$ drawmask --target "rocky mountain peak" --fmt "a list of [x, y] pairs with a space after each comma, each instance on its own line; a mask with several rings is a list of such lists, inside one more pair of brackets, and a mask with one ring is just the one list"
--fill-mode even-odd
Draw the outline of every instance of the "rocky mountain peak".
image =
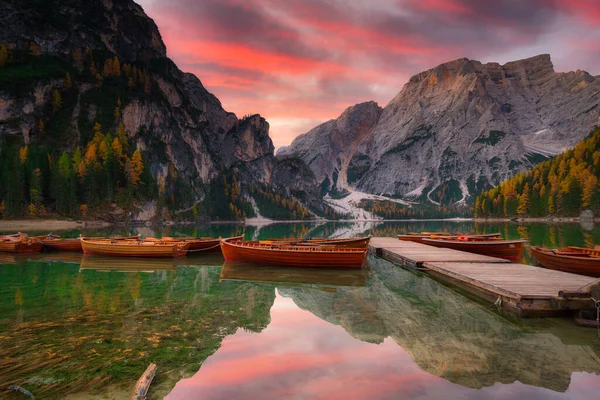
[[382, 109], [375, 101], [369, 101], [349, 107], [336, 119], [328, 121], [316, 127], [307, 133], [296, 138], [290, 146], [278, 149], [277, 156], [291, 155], [301, 158], [312, 170], [325, 192], [332, 190], [342, 192], [347, 189], [354, 178], [354, 171], [348, 171], [348, 167], [352, 160], [360, 143], [371, 134], [381, 115]]
[[11, 29], [1, 29], [0, 34], [0, 42], [5, 42], [14, 47], [26, 42], [32, 42], [39, 46], [41, 54], [70, 55], [76, 49], [101, 49], [116, 54], [126, 62], [141, 61], [166, 57], [166, 48], [155, 22], [145, 14], [141, 6], [132, 1], [122, 0], [89, 1], [79, 0], [47, 0], [33, 1], [5, 0], [0, 3], [0, 24]]
[[[345, 142], [329, 139], [338, 137], [340, 122], [346, 119], [345, 114], [360, 116], [349, 109], [338, 119], [324, 124], [297, 138], [285, 152], [304, 158], [319, 180], [326, 178], [338, 190], [340, 180], [335, 175], [346, 173], [342, 186], [369, 193], [444, 204], [467, 201], [471, 196], [571, 146], [588, 134], [599, 121], [600, 81], [584, 71], [556, 73], [548, 53], [525, 59], [502, 64], [491, 62], [484, 64], [478, 61], [462, 58], [448, 62], [413, 76], [383, 110], [373, 126], [373, 118], [366, 118], [362, 124], [369, 127], [359, 139]], [[332, 163], [325, 162], [324, 158], [338, 160]], [[339, 155], [344, 155], [345, 164], [340, 162]], [[361, 122], [353, 121], [352, 126], [360, 126]]]

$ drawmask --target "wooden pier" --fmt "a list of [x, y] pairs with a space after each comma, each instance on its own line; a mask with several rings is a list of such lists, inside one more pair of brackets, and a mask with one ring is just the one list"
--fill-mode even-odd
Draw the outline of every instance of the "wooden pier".
[[401, 241], [395, 238], [372, 238], [370, 244], [370, 253], [401, 266], [421, 269], [438, 279], [462, 289], [475, 296], [494, 303], [504, 309], [525, 317], [534, 316], [557, 316], [571, 314], [579, 310], [594, 309], [595, 305], [591, 293], [600, 290], [600, 279], [521, 264], [510, 263], [506, 260], [449, 249], [440, 248], [413, 242]]

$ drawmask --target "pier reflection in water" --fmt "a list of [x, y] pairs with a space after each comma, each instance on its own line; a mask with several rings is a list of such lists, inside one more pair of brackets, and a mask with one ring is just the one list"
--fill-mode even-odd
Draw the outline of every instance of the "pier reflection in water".
[[106, 260], [49, 253], [41, 258], [4, 260], [0, 268], [0, 361], [0, 390], [15, 383], [30, 389], [38, 398], [125, 398], [138, 377], [151, 361], [158, 363], [158, 374], [150, 389], [150, 399], [225, 398], [311, 398], [328, 397], [359, 398], [505, 398], [508, 392], [512, 398], [594, 398], [600, 383], [600, 341], [595, 330], [577, 327], [569, 320], [520, 321], [498, 313], [488, 304], [479, 304], [421, 274], [403, 270], [384, 261], [369, 257], [370, 271], [320, 272], [305, 270], [281, 270], [247, 265], [223, 263], [222, 258], [189, 257], [180, 261]]

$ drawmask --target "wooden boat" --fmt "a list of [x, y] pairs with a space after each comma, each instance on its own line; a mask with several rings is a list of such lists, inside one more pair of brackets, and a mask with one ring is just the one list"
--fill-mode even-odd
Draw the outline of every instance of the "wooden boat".
[[189, 244], [181, 242], [173, 242], [169, 243], [163, 242], [141, 241], [115, 240], [110, 239], [96, 240], [82, 239], [81, 242], [83, 248], [84, 254], [89, 254], [120, 257], [143, 257], [166, 258], [185, 256]]
[[83, 252], [82, 248], [80, 238], [62, 238], [55, 236], [47, 236], [41, 239], [45, 249], [50, 250], [56, 251], [60, 251]]
[[109, 239], [112, 240], [138, 240], [140, 239], [140, 235], [133, 235], [129, 236], [115, 236], [95, 237], [81, 237], [81, 238], [89, 240], [105, 240]]
[[500, 233], [478, 234], [470, 234], [464, 235], [455, 233], [439, 232], [435, 233], [425, 232], [419, 233], [413, 233], [401, 234], [397, 235], [399, 240], [415, 242], [420, 243], [424, 243], [422, 239], [429, 238], [432, 236], [441, 237], [453, 237], [466, 236], [476, 238], [489, 238], [500, 237]]
[[354, 248], [367, 249], [370, 241], [371, 235], [366, 237], [356, 238], [332, 239], [323, 238], [301, 239], [275, 239], [275, 238], [262, 241], [260, 243], [271, 245], [278, 245], [283, 244], [283, 245], [306, 246], [332, 246], [346, 248]]
[[43, 244], [39, 240], [34, 238], [30, 238], [24, 234], [17, 234], [19, 235], [0, 236], [0, 252], [11, 253], [39, 253], [43, 248]]
[[220, 280], [244, 281], [244, 282], [276, 284], [280, 286], [292, 287], [310, 285], [333, 287], [346, 287], [350, 286], [359, 287], [365, 286], [368, 278], [368, 273], [367, 269], [312, 269], [292, 267], [280, 268], [276, 266], [258, 265], [244, 262], [226, 261], [221, 268]]
[[239, 261], [260, 264], [276, 265], [290, 267], [340, 268], [361, 268], [366, 260], [367, 249], [349, 248], [330, 246], [323, 247], [280, 245], [273, 245], [257, 242], [244, 242], [240, 240], [222, 239], [220, 243], [222, 251], [226, 261]]
[[546, 268], [595, 277], [600, 277], [600, 250], [575, 247], [569, 247], [565, 249], [560, 249], [556, 250], [548, 249], [537, 246], [532, 246], [531, 249], [533, 255], [540, 265]]
[[[186, 243], [190, 244], [189, 245], [187, 254], [190, 255], [196, 253], [221, 253], [220, 242], [220, 238], [179, 238], [163, 237], [161, 240], [165, 242], [170, 242], [177, 241]], [[243, 235], [230, 238], [233, 240], [243, 240]]]
[[422, 243], [442, 248], [447, 248], [495, 257], [506, 259], [512, 261], [519, 261], [522, 257], [527, 240], [506, 240], [498, 238], [482, 238], [465, 236], [453, 237], [438, 237], [432, 236], [429, 238], [424, 238]]
[[[51, 235], [38, 237], [44, 245], [44, 249], [47, 250], [69, 252], [82, 252], [83, 250], [81, 244], [81, 237], [75, 238], [60, 238], [59, 236]], [[102, 240], [106, 239], [115, 240], [139, 240], [140, 235], [135, 235], [131, 236], [100, 237], [91, 237], [85, 239], [92, 240]]]

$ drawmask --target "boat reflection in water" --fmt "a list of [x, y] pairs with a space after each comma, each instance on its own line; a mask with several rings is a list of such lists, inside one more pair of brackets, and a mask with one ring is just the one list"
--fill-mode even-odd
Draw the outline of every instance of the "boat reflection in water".
[[367, 281], [369, 272], [368, 268], [356, 269], [328, 269], [285, 267], [267, 266], [249, 263], [232, 261], [226, 261], [223, 265], [221, 272], [220, 279], [224, 280], [243, 281], [257, 283], [276, 283], [285, 286], [300, 286], [304, 284], [332, 287], [341, 286], [365, 286]]
[[179, 267], [192, 266], [217, 266], [223, 264], [223, 257], [219, 254], [213, 254], [199, 256], [172, 258], [121, 258], [105, 256], [91, 255], [85, 255], [81, 258], [80, 270], [116, 271], [127, 272], [152, 272], [162, 270], [173, 270]]
[[144, 272], [151, 273], [160, 270], [175, 270], [179, 265], [185, 265], [186, 260], [181, 258], [165, 259], [149, 259], [121, 258], [91, 255], [84, 255], [81, 261], [80, 270], [114, 271], [129, 272]]

